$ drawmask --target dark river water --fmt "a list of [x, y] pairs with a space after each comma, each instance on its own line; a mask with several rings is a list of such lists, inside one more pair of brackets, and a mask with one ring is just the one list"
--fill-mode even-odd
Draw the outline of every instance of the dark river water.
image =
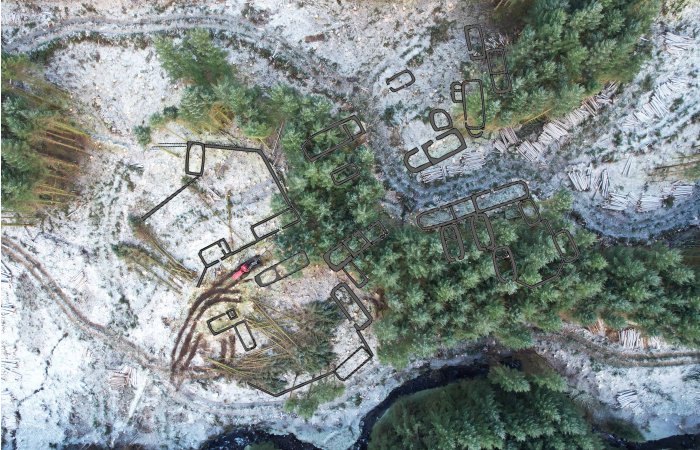
[[[387, 398], [366, 414], [360, 423], [360, 435], [358, 439], [348, 450], [363, 450], [367, 448], [371, 430], [374, 425], [397, 399], [423, 390], [443, 386], [456, 381], [482, 376], [488, 374], [488, 365], [479, 363], [467, 365], [448, 366], [437, 369], [433, 369], [405, 382], [390, 393]], [[282, 450], [320, 450], [316, 446], [300, 441], [293, 435], [275, 435], [256, 428], [239, 428], [213, 438], [202, 446], [200, 450], [243, 450], [248, 444], [267, 441], [273, 443]], [[659, 450], [663, 449], [676, 450], [700, 450], [700, 434], [671, 436], [663, 439], [637, 444], [626, 442], [611, 435], [603, 435], [610, 445], [616, 448], [630, 450]]]

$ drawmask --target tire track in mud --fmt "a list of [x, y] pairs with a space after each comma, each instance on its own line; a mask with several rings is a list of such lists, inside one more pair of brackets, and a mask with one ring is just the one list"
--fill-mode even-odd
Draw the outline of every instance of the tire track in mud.
[[275, 408], [286, 400], [277, 400], [250, 402], [224, 403], [210, 400], [188, 390], [179, 388], [169, 381], [170, 370], [168, 362], [159, 360], [150, 356], [138, 346], [124, 337], [109, 332], [107, 328], [88, 319], [72, 302], [46, 270], [40, 262], [26, 252], [21, 246], [8, 237], [2, 237], [3, 254], [25, 269], [28, 273], [56, 302], [65, 315], [66, 319], [84, 333], [116, 351], [123, 354], [126, 358], [134, 360], [142, 367], [149, 370], [159, 381], [158, 385], [167, 396], [186, 407], [216, 408], [217, 414], [227, 414], [234, 415], [244, 408]]

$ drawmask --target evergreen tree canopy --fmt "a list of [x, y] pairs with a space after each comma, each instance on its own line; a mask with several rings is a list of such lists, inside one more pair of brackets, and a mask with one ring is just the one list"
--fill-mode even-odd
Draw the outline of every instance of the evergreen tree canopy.
[[[503, 12], [504, 21], [512, 21], [512, 17], [522, 17], [521, 21], [514, 24], [521, 30], [508, 54], [508, 64], [513, 80], [512, 92], [506, 95], [487, 98], [487, 102], [491, 103], [489, 117], [496, 117], [496, 123], [503, 125], [515, 124], [544, 114], [555, 117], [562, 115], [579, 105], [583, 98], [599, 90], [607, 81], [628, 81], [635, 75], [644, 56], [637, 48], [640, 37], [647, 32], [653, 19], [658, 13], [660, 5], [659, 0], [532, 0], [523, 11], [524, 5], [513, 1]], [[488, 83], [488, 78], [482, 74], [484, 81]]]
[[[564, 266], [559, 278], [532, 290], [511, 282], [502, 283], [496, 277], [490, 253], [480, 252], [472, 238], [465, 240], [465, 259], [448, 265], [437, 233], [425, 233], [410, 225], [393, 228], [389, 237], [373, 248], [360, 265], [369, 270], [374, 288], [383, 295], [385, 307], [375, 328], [380, 344], [379, 357], [400, 367], [411, 357], [432, 355], [439, 346], [452, 347], [460, 342], [493, 335], [510, 348], [525, 348], [532, 344], [531, 327], [555, 332], [561, 325], [564, 316], [588, 325], [602, 317], [610, 327], [625, 327], [631, 323], [651, 334], [689, 345], [700, 345], [697, 318], [700, 306], [695, 272], [684, 266], [678, 253], [661, 247], [639, 248], [612, 247], [602, 251], [593, 234], [576, 228], [565, 216], [571, 208], [571, 195], [561, 193], [541, 203], [541, 212], [554, 229], [569, 228], [581, 253], [579, 260]], [[278, 243], [287, 250], [303, 249], [318, 257], [339, 239], [383, 216], [378, 203], [385, 191], [374, 175], [374, 157], [364, 145], [342, 149], [310, 164], [303, 156], [301, 146], [308, 136], [342, 117], [331, 114], [332, 104], [317, 97], [303, 96], [288, 87], [276, 86], [266, 92], [250, 87], [235, 77], [233, 68], [222, 69], [217, 58], [225, 62], [223, 54], [209, 49], [211, 38], [202, 33], [196, 42], [212, 60], [213, 69], [204, 72], [217, 74], [189, 86], [178, 109], [167, 115], [190, 124], [222, 126], [232, 121], [249, 137], [262, 139], [284, 124], [280, 144], [287, 158], [286, 186], [290, 197], [301, 213], [302, 223], [278, 235]], [[614, 24], [638, 16], [637, 22], [623, 22], [640, 32], [647, 26], [652, 3], [609, 0], [593, 3], [536, 0], [522, 34], [537, 42], [532, 57], [533, 70], [544, 71], [546, 76], [532, 75], [555, 98], [571, 86], [550, 73], [544, 55], [557, 51], [559, 63], [573, 57], [562, 42], [564, 38], [593, 45], [603, 39], [622, 38]], [[512, 221], [507, 214], [492, 216], [497, 241], [514, 249], [521, 278], [532, 285], [552, 275], [557, 267], [558, 255], [545, 229], [529, 227], [523, 220]], [[346, 162], [354, 162], [360, 170], [359, 178], [340, 186], [334, 186], [329, 172]], [[604, 80], [606, 63], [569, 71], [567, 79], [586, 89], [585, 79], [592, 75]], [[188, 46], [160, 43], [159, 52], [187, 51]], [[331, 146], [342, 137], [330, 135], [314, 145]], [[513, 55], [527, 63], [524, 50]], [[625, 37], [631, 50], [637, 38]], [[480, 228], [479, 240], [487, 240], [485, 229]], [[541, 35], [545, 28], [552, 37], [544, 40]], [[469, 236], [465, 226], [461, 235]]]
[[209, 31], [202, 29], [194, 29], [187, 32], [181, 42], [176, 43], [171, 39], [163, 37], [155, 40], [155, 45], [161, 64], [170, 77], [174, 80], [180, 80], [193, 83], [202, 86], [210, 86], [231, 72], [231, 67], [226, 60], [226, 52], [213, 43]]
[[[516, 449], [536, 449], [549, 448], [566, 450], [602, 448], [602, 443], [584, 419], [582, 413], [566, 394], [548, 388], [546, 383], [538, 383], [535, 376], [526, 375], [512, 369], [497, 366], [498, 377], [491, 372], [487, 381], [483, 379], [465, 380], [439, 388], [427, 390], [399, 399], [373, 427], [368, 448], [372, 450], [395, 449], [484, 449], [493, 448]], [[512, 380], [517, 379], [518, 390], [504, 389], [503, 373], [508, 373], [506, 385], [512, 387]]]
[[[683, 263], [680, 252], [663, 247], [613, 247], [601, 250], [594, 235], [579, 229], [573, 233], [581, 254], [576, 262], [564, 266], [560, 277], [531, 290], [511, 282], [503, 283], [496, 278], [490, 254], [479, 251], [472, 239], [465, 240], [465, 259], [448, 265], [437, 233], [425, 233], [413, 227], [405, 227], [395, 231], [372, 257], [372, 282], [384, 293], [386, 309], [375, 329], [380, 342], [379, 357], [400, 367], [411, 357], [425, 357], [434, 353], [439, 346], [451, 347], [464, 340], [472, 340], [491, 335], [497, 337], [504, 345], [517, 349], [531, 346], [530, 326], [553, 332], [560, 328], [563, 316], [572, 317], [584, 325], [594, 324], [601, 317], [611, 328], [623, 328], [633, 324], [650, 335], [661, 336], [671, 341], [692, 346], [699, 346], [700, 287], [696, 281], [697, 274]], [[531, 282], [539, 281], [556, 267], [556, 252], [546, 245], [546, 233], [533, 229], [522, 221], [512, 221], [493, 216], [494, 232], [499, 243], [509, 244], [519, 259], [519, 272]], [[552, 223], [554, 230], [572, 225], [562, 216], [570, 207], [570, 194], [560, 193], [543, 203], [542, 215]]]
[[[236, 78], [232, 67], [222, 67], [220, 63], [226, 64], [224, 52], [216, 48], [207, 32], [190, 32], [178, 46], [172, 40], [162, 39], [157, 42], [157, 50], [165, 68], [173, 78], [186, 80], [192, 83], [185, 91], [176, 117], [196, 129], [208, 129], [211, 124], [220, 124], [212, 118], [226, 117], [226, 122], [232, 119], [247, 137], [261, 139], [270, 135], [278, 127], [283, 125], [280, 144], [286, 155], [290, 170], [286, 183], [289, 195], [301, 213], [302, 223], [277, 237], [283, 247], [296, 250], [305, 249], [309, 255], [319, 256], [348, 233], [368, 225], [379, 217], [378, 201], [384, 196], [384, 190], [374, 175], [374, 156], [363, 144], [355, 148], [345, 148], [312, 163], [307, 162], [300, 147], [308, 136], [342, 118], [331, 114], [331, 103], [318, 97], [303, 96], [289, 87], [275, 86], [267, 93], [256, 87], [250, 87]], [[360, 171], [360, 177], [339, 187], [334, 185], [329, 173], [344, 163], [354, 163]], [[331, 135], [314, 145], [332, 146], [342, 139], [337, 135]], [[158, 115], [156, 122], [163, 123], [164, 115]], [[197, 60], [196, 68], [184, 69]]]
[[[84, 133], [72, 125], [68, 119], [68, 95], [46, 80], [40, 67], [32, 63], [25, 55], [13, 56], [2, 54], [2, 117], [1, 121], [2, 135], [2, 208], [14, 210], [33, 210], [40, 204], [57, 204], [71, 196], [69, 179], [77, 175], [77, 154], [83, 152], [82, 140]], [[42, 186], [49, 176], [54, 178], [51, 186]]]

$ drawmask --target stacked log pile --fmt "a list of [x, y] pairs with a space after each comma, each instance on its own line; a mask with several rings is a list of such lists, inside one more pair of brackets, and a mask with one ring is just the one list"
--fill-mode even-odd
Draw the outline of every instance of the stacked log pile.
[[642, 194], [637, 204], [637, 212], [647, 212], [655, 210], [661, 207], [663, 203], [664, 197], [660, 196], [648, 194]]
[[564, 139], [569, 133], [568, 129], [571, 128], [570, 124], [567, 124], [559, 120], [555, 119], [550, 122], [544, 125], [542, 132], [538, 138], [538, 142], [547, 146], [553, 143]]
[[669, 114], [668, 104], [676, 97], [682, 95], [689, 81], [687, 77], [677, 76], [672, 78], [667, 82], [659, 86], [652, 95], [651, 99], [633, 114], [633, 118], [628, 118], [622, 122], [623, 128], [634, 128], [645, 123], [653, 120], [662, 118]]
[[642, 336], [635, 328], [630, 328], [619, 331], [619, 341], [621, 345], [625, 348], [644, 348], [644, 342]]
[[573, 185], [575, 190], [582, 192], [589, 190], [592, 184], [593, 174], [590, 164], [584, 171], [580, 168], [575, 168], [571, 167], [567, 169], [567, 174]]
[[469, 173], [484, 166], [486, 162], [486, 154], [482, 151], [463, 152], [454, 164], [446, 164], [430, 167], [422, 171], [419, 176], [422, 182], [427, 183], [445, 179], [454, 176]]
[[636, 390], [623, 390], [616, 395], [616, 399], [620, 408], [634, 408], [639, 406], [639, 399], [638, 394]]
[[527, 160], [531, 162], [544, 162], [542, 155], [545, 149], [544, 145], [536, 141], [532, 142], [525, 140], [520, 145], [516, 147], [518, 153], [522, 156]]
[[669, 196], [672, 196], [677, 199], [680, 199], [691, 196], [695, 186], [692, 184], [684, 183], [680, 181], [677, 181], [672, 184], [670, 189]]
[[[543, 129], [535, 141], [525, 140], [516, 147], [516, 151], [527, 160], [531, 162], [544, 162], [543, 154], [550, 145], [562, 142], [569, 137], [572, 130], [589, 117], [597, 115], [601, 108], [612, 103], [614, 94], [618, 87], [618, 83], [609, 83], [599, 93], [584, 100], [581, 106], [561, 118], [552, 120], [544, 125]], [[504, 133], [500, 133], [500, 138], [493, 142], [494, 147], [501, 153], [505, 153], [506, 149], [516, 143], [504, 137]]]
[[125, 365], [122, 369], [118, 370], [114, 369], [110, 371], [112, 374], [108, 381], [109, 386], [115, 389], [123, 389], [127, 387], [136, 387], [136, 372], [133, 368]]
[[606, 334], [606, 329], [607, 329], [604, 322], [599, 318], [594, 325], [588, 327], [588, 330], [592, 333], [599, 336], [603, 336], [603, 338]]
[[499, 139], [496, 139], [493, 143], [494, 147], [502, 154], [505, 154], [507, 149], [511, 146], [519, 143], [520, 141], [513, 128], [509, 127], [499, 129]]
[[593, 194], [594, 197], [597, 192], [601, 192], [600, 193], [604, 200], [607, 200], [609, 196], [609, 190], [610, 182], [608, 173], [607, 169], [603, 169], [600, 174], [596, 182], [596, 189]]
[[658, 337], [654, 336], [655, 337], [651, 337], [647, 338], [647, 348], [656, 349], [661, 349], [665, 347], [665, 345], [663, 341]]
[[622, 211], [627, 209], [630, 205], [631, 201], [628, 195], [624, 195], [618, 194], [614, 192], [610, 192], [607, 201], [601, 206], [605, 209], [616, 211]]
[[686, 37], [668, 32], [664, 34], [664, 46], [667, 51], [672, 54], [679, 54], [683, 52], [692, 48], [694, 44], [692, 40]]

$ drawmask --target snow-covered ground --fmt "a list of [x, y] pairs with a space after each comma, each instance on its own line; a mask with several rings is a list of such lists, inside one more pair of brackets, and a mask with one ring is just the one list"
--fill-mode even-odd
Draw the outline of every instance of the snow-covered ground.
[[[550, 336], [540, 336], [534, 349], [568, 380], [571, 395], [600, 421], [613, 417], [620, 418], [635, 424], [648, 440], [653, 440], [676, 434], [694, 434], [700, 432], [700, 414], [697, 407], [700, 402], [700, 364], [697, 364], [699, 353], [688, 349], [672, 347], [664, 344], [658, 349], [628, 349], [577, 327], [567, 326], [564, 333], [554, 338]], [[596, 350], [596, 346], [602, 346], [607, 353], [604, 359]], [[579, 338], [577, 343], [571, 336]]]
[[[246, 3], [242, 1], [185, 4], [167, 1], [134, 5], [130, 0], [102, 0], [83, 2], [6, 2], [2, 11], [4, 49], [27, 51], [56, 39], [96, 30], [98, 38], [66, 43], [48, 59], [48, 77], [73, 95], [83, 116], [95, 128], [93, 153], [81, 182], [81, 199], [64, 211], [56, 211], [38, 228], [3, 228], [3, 252], [3, 379], [2, 412], [3, 445], [19, 448], [47, 448], [52, 443], [140, 444], [173, 448], [192, 448], [230, 424], [259, 424], [279, 432], [291, 432], [324, 448], [346, 448], [357, 436], [360, 418], [399, 384], [416, 373], [419, 362], [400, 373], [374, 360], [346, 383], [346, 392], [307, 422], [282, 410], [282, 401], [229, 381], [210, 379], [173, 384], [170, 379], [170, 352], [197, 291], [191, 280], [175, 290], [117, 256], [111, 246], [122, 243], [139, 244], [128, 217], [141, 215], [183, 183], [184, 153], [183, 149], [142, 149], [131, 131], [154, 113], [179, 102], [183, 87], [168, 80], [149, 41], [129, 37], [203, 26], [215, 30], [241, 75], [262, 87], [287, 82], [304, 92], [328, 94], [343, 108], [354, 107], [370, 125], [371, 142], [390, 188], [404, 193], [414, 191], [419, 208], [491, 184], [494, 180], [525, 176], [545, 196], [560, 187], [570, 188], [566, 166], [591, 163], [586, 149], [606, 146], [618, 123], [648, 102], [650, 93], [639, 93], [635, 86], [652, 72], [654, 90], [680, 72], [688, 78], [683, 105], [645, 133], [627, 131], [625, 150], [597, 153], [596, 158], [612, 154], [613, 161], [596, 163], [615, 174], [630, 155], [634, 162], [622, 190], [633, 196], [664, 189], [671, 181], [649, 181], [648, 169], [688, 153], [697, 145], [698, 123], [686, 124], [698, 110], [698, 47], [674, 55], [662, 51], [594, 124], [598, 130], [585, 129], [561, 150], [577, 156], [550, 164], [549, 173], [512, 155], [498, 156], [487, 139], [469, 141], [469, 150], [489, 154], [486, 168], [435, 186], [408, 176], [402, 164], [402, 152], [434, 136], [422, 119], [433, 106], [452, 111], [448, 85], [459, 79], [466, 57], [461, 24], [485, 20], [483, 6], [449, 1], [363, 2], [335, 1]], [[196, 251], [222, 237], [238, 243], [250, 239], [249, 224], [266, 216], [275, 187], [258, 158], [223, 152], [208, 154], [205, 177], [151, 217], [147, 222], [171, 253], [193, 272], [202, 269]], [[668, 228], [667, 218], [676, 215], [673, 227], [697, 223], [697, 186], [693, 196], [655, 213], [611, 213], [589, 200], [591, 192], [575, 194], [576, 209], [602, 231], [618, 235], [632, 220], [654, 232]], [[677, 423], [690, 430], [698, 420], [681, 412], [692, 409], [693, 392], [683, 397], [658, 395], [644, 405], [638, 423], [649, 423], [649, 436], [673, 435]], [[325, 268], [313, 267], [304, 272], [305, 279], [289, 279], [271, 289], [276, 306], [326, 299], [337, 278]], [[621, 372], [644, 378], [665, 393], [676, 389], [689, 368], [649, 368], [647, 372]], [[667, 18], [672, 31], [697, 42], [697, 7], [690, 7], [680, 19]], [[208, 138], [173, 124], [153, 136], [156, 143]], [[390, 94], [384, 79], [410, 66], [417, 83], [402, 91]], [[623, 386], [609, 368], [599, 376], [605, 403]], [[388, 126], [380, 117], [392, 106], [398, 126]], [[664, 29], [658, 24], [652, 42], [661, 50]], [[133, 379], [123, 387], [117, 386], [128, 368], [133, 368]], [[301, 74], [293, 79], [279, 64], [282, 60]], [[204, 365], [205, 345], [192, 362]], [[665, 139], [648, 148], [657, 129]], [[229, 269], [245, 258], [243, 254], [226, 262]], [[258, 148], [261, 143], [237, 139], [238, 144]], [[227, 214], [228, 199], [234, 204], [232, 217]], [[369, 344], [377, 348], [370, 329]]]

